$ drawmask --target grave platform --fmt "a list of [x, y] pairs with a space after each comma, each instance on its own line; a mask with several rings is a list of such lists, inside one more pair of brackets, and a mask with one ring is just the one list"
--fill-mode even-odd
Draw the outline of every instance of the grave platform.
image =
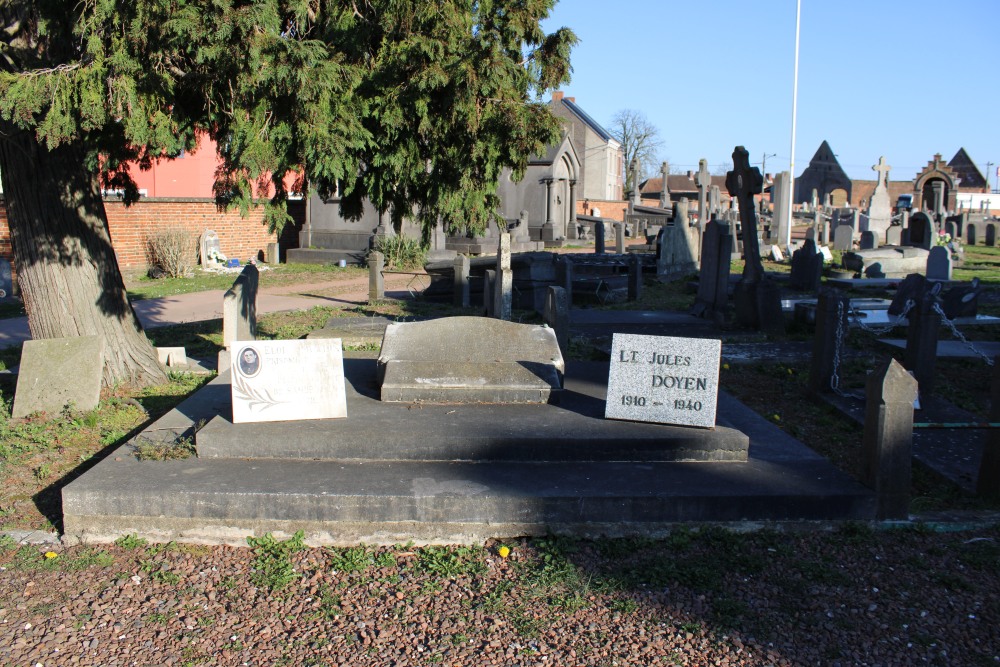
[[[602, 420], [608, 363], [568, 363], [563, 401], [560, 405], [514, 406], [450, 406], [388, 405], [376, 401], [375, 361], [347, 359], [348, 419], [339, 421], [298, 423], [298, 437], [290, 424], [231, 425], [228, 378], [219, 377], [148, 428], [140, 437], [163, 440], [190, 433], [200, 420], [212, 420], [199, 434], [198, 447], [218, 436], [234, 446], [226, 458], [199, 457], [176, 461], [138, 461], [127, 443], [63, 489], [64, 527], [67, 541], [107, 542], [133, 532], [149, 540], [244, 544], [246, 536], [268, 532], [284, 536], [303, 529], [310, 544], [477, 543], [489, 538], [522, 535], [569, 534], [586, 537], [662, 535], [679, 522], [744, 522], [872, 519], [876, 508], [873, 494], [827, 461], [725, 393], [720, 393], [716, 430]], [[745, 446], [746, 461], [663, 461], [664, 434], [675, 432], [675, 446], [736, 452]], [[315, 459], [302, 432], [341, 428], [351, 432], [317, 439], [341, 458]], [[466, 452], [460, 460], [452, 458], [457, 447]], [[254, 458], [264, 446], [270, 458]]]

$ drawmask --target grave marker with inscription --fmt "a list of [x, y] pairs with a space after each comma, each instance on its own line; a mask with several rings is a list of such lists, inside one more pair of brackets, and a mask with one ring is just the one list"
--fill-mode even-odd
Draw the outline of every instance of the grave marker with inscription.
[[613, 338], [605, 414], [605, 418], [713, 428], [716, 416], [721, 345], [721, 340], [638, 335], [614, 333]]
[[329, 339], [283, 340], [241, 342], [234, 346], [231, 373], [233, 423], [261, 422], [340, 418], [347, 417], [341, 338]]

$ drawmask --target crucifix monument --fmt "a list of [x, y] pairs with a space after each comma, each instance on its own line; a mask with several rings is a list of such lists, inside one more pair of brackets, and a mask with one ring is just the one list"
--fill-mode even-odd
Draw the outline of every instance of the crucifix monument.
[[758, 168], [749, 166], [749, 152], [742, 146], [737, 146], [733, 151], [734, 170], [727, 173], [726, 186], [729, 194], [738, 200], [745, 262], [742, 279], [736, 286], [733, 296], [737, 319], [741, 324], [757, 329], [784, 331], [784, 324], [779, 287], [765, 277], [760, 254], [756, 214], [753, 195], [762, 192], [763, 178]]
[[668, 182], [669, 170], [669, 164], [665, 160], [661, 165], [661, 172], [662, 184], [660, 196], [660, 206], [663, 210], [669, 208], [670, 204], [670, 195]]
[[703, 232], [709, 217], [707, 213], [708, 203], [708, 191], [712, 183], [711, 175], [707, 166], [707, 160], [703, 158], [699, 160], [699, 170], [696, 176], [696, 182], [699, 192], [699, 231]]

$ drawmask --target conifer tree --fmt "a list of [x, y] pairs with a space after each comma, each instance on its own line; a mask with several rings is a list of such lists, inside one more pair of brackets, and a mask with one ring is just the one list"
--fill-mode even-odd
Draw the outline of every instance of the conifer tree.
[[164, 376], [129, 304], [109, 236], [100, 188], [119, 188], [130, 203], [139, 195], [124, 165], [133, 160], [144, 166], [194, 148], [199, 131], [214, 138], [223, 161], [214, 186], [218, 202], [244, 210], [266, 197], [266, 223], [277, 229], [287, 221], [285, 176], [297, 174], [296, 190], [342, 191], [347, 215], [358, 215], [364, 197], [392, 217], [415, 216], [428, 228], [436, 223], [481, 230], [495, 217], [497, 181], [504, 166], [522, 175], [528, 159], [558, 137], [558, 123], [540, 101], [542, 93], [568, 80], [573, 33], [565, 28], [547, 36], [539, 27], [556, 0], [213, 0], [0, 0], [0, 168], [19, 282], [34, 339], [95, 334], [106, 338], [105, 384], [158, 382]]

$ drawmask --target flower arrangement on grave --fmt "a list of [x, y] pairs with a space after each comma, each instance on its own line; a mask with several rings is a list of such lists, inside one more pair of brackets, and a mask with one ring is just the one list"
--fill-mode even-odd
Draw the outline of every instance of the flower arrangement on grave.
[[213, 249], [208, 252], [208, 260], [220, 263], [225, 263], [228, 258], [221, 251], [216, 249]]
[[939, 246], [947, 247], [949, 249], [953, 262], [961, 262], [964, 258], [964, 251], [959, 238], [954, 238], [949, 234], [943, 230], [938, 232], [935, 244]]

